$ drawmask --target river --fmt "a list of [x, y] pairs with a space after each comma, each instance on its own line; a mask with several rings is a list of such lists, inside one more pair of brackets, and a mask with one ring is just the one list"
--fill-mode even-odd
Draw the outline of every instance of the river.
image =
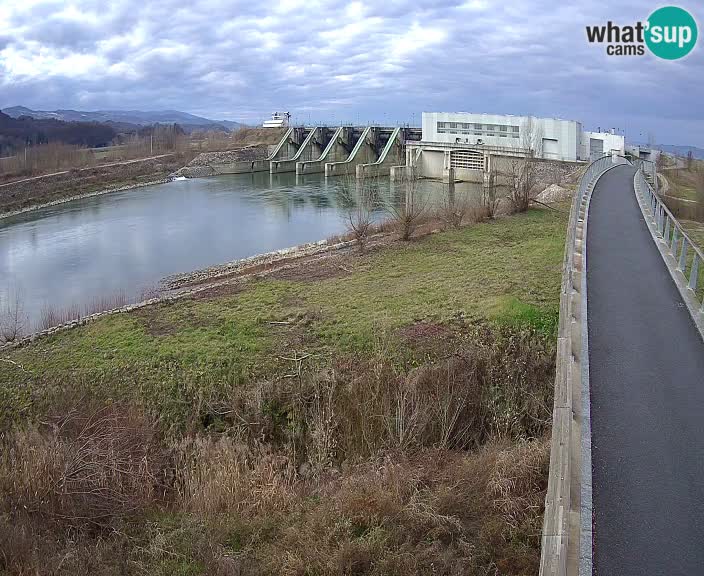
[[[323, 175], [298, 176], [290, 174], [257, 173], [175, 181], [157, 185], [84, 198], [0, 219], [0, 315], [19, 306], [25, 333], [88, 312], [143, 299], [164, 277], [295, 245], [320, 240], [344, 232], [348, 198], [339, 179], [325, 179]], [[401, 187], [381, 178], [380, 183], [382, 201], [389, 205]], [[420, 181], [419, 191], [431, 198], [442, 194], [442, 186], [439, 182]], [[481, 192], [479, 186], [464, 184], [465, 188], [475, 199]], [[379, 208], [376, 218], [384, 218], [384, 208]]]

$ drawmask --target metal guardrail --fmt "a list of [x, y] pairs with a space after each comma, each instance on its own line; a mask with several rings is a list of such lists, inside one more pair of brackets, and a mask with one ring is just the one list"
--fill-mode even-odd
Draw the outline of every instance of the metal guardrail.
[[644, 173], [645, 175], [650, 177], [654, 189], [656, 194], [659, 192], [659, 186], [657, 174], [657, 168], [655, 162], [649, 160], [637, 158], [632, 160], [632, 164], [640, 171]]
[[583, 409], [584, 369], [589, 361], [584, 356], [586, 309], [585, 291], [586, 283], [584, 264], [588, 207], [591, 193], [598, 178], [607, 170], [616, 165], [630, 163], [625, 157], [606, 155], [595, 159], [586, 169], [572, 203], [564, 254], [559, 319], [549, 479], [546, 497], [541, 550], [540, 576], [578, 576], [582, 565], [585, 574], [591, 571], [591, 472], [590, 451], [588, 460], [584, 462], [583, 441], [590, 445], [589, 411]]
[[[704, 297], [698, 293], [700, 282], [700, 276], [704, 276], [704, 252], [690, 237], [647, 180], [643, 171], [643, 163], [641, 163], [635, 177], [637, 189], [650, 209], [654, 226], [658, 235], [666, 245], [669, 253], [676, 262], [676, 271], [682, 274], [687, 287], [695, 301], [699, 314], [704, 314]], [[691, 250], [691, 259], [687, 254]], [[704, 285], [703, 277], [700, 284]]]

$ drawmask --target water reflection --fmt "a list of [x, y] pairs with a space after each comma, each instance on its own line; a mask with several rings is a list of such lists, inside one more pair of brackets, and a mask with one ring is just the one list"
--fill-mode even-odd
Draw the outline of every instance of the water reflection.
[[[104, 300], [112, 295], [134, 301], [165, 276], [332, 236], [345, 230], [344, 215], [349, 201], [354, 202], [355, 195], [345, 194], [341, 179], [326, 179], [321, 175], [308, 175], [256, 173], [179, 181], [83, 199], [0, 220], [0, 309], [4, 309], [19, 296], [29, 323], [34, 327], [40, 321], [43, 307], [68, 308]], [[402, 186], [382, 178], [379, 183], [380, 204], [375, 217], [383, 219], [385, 208], [404, 194]], [[422, 181], [417, 189], [432, 202], [441, 195], [443, 187], [439, 182]], [[476, 198], [481, 193], [477, 185], [458, 185]]]

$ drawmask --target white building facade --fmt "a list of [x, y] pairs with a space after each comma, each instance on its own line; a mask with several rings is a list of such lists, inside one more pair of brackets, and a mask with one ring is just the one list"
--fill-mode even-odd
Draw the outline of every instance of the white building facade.
[[580, 155], [580, 159], [588, 160], [592, 156], [598, 156], [608, 153], [616, 153], [623, 156], [625, 152], [625, 141], [624, 136], [615, 134], [612, 132], [594, 132], [584, 131], [582, 134], [582, 139]]
[[579, 121], [523, 116], [468, 113], [464, 112], [423, 112], [422, 117], [422, 143], [444, 143], [455, 147], [465, 145], [469, 148], [482, 148], [505, 154], [532, 152], [541, 158], [565, 161], [589, 160], [591, 152], [607, 153], [612, 152], [624, 154], [624, 137], [610, 133], [592, 132], [584, 132]]

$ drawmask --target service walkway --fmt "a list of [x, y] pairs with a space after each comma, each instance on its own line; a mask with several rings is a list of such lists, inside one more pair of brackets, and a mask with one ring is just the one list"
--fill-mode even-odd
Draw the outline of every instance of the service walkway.
[[591, 199], [587, 232], [587, 273], [589, 364], [591, 392], [594, 548], [593, 565], [596, 576], [683, 576], [704, 575], [704, 344], [647, 228], [633, 190], [634, 167], [624, 164], [605, 173], [596, 185]]

